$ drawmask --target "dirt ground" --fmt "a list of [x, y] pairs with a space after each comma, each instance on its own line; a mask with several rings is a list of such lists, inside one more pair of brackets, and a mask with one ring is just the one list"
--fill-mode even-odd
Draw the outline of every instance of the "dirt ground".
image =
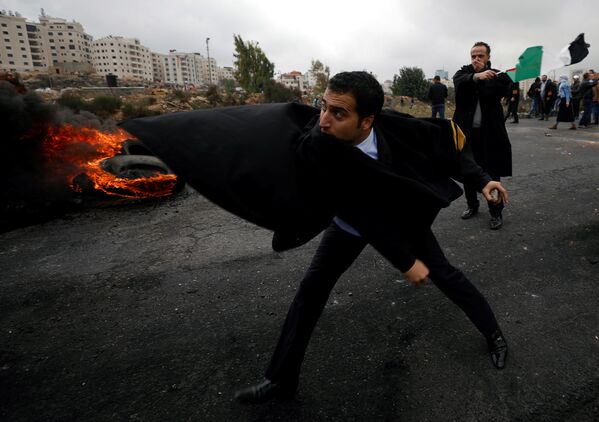
[[466, 222], [458, 218], [465, 205], [462, 197], [441, 213], [433, 228], [450, 261], [464, 271], [490, 300], [511, 348], [505, 371], [492, 368], [483, 340], [463, 314], [433, 286], [413, 287], [371, 248], [366, 250], [335, 287], [309, 347], [297, 397], [289, 402], [244, 407], [233, 400], [233, 391], [260, 379], [276, 341], [285, 313], [318, 240], [281, 255], [270, 250], [270, 233], [224, 212], [190, 189], [166, 200], [115, 203], [86, 209], [49, 222], [0, 234], [0, 420], [11, 421], [472, 421], [599, 421], [599, 129], [547, 131], [547, 123], [523, 119], [519, 125], [509, 125], [514, 157], [514, 176], [504, 181], [511, 194], [502, 231], [490, 232], [486, 213]]

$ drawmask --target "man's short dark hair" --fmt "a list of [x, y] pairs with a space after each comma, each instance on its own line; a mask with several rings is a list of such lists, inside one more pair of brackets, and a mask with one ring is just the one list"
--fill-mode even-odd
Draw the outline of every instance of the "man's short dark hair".
[[372, 74], [364, 71], [354, 71], [350, 72], [342, 72], [335, 75], [329, 80], [327, 88], [333, 92], [343, 94], [350, 93], [354, 96], [356, 103], [356, 110], [360, 119], [362, 119], [371, 115], [377, 116], [381, 111], [384, 101], [384, 94], [380, 83], [376, 80]]
[[586, 72], [584, 73], [583, 74], [583, 78], [584, 80], [588, 80], [590, 75], [590, 73]]
[[440, 77], [439, 75], [435, 75], [433, 79], [433, 80], [438, 81], [440, 81]]
[[487, 43], [480, 41], [474, 44], [472, 48], [482, 46], [486, 47], [487, 55], [490, 55], [491, 51], [491, 50], [490, 46]]

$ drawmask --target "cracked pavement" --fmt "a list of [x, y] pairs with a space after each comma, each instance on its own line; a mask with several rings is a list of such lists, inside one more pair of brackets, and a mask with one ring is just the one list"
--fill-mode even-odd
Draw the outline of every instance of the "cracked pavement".
[[522, 119], [520, 125], [508, 125], [513, 150], [514, 176], [503, 181], [510, 192], [510, 203], [504, 212], [505, 227], [496, 232], [490, 231], [485, 211], [467, 222], [458, 218], [466, 203], [462, 197], [441, 213], [433, 228], [451, 263], [461, 268], [486, 296], [496, 312], [510, 347], [506, 370], [496, 371], [489, 362], [484, 341], [464, 315], [432, 285], [415, 288], [373, 250], [368, 247], [335, 287], [309, 347], [296, 400], [245, 407], [232, 401], [235, 389], [259, 380], [275, 345], [289, 303], [317, 244], [317, 239], [296, 250], [279, 254], [270, 249], [271, 233], [228, 214], [189, 189], [162, 201], [123, 203], [83, 210], [52, 221], [0, 234], [0, 419], [13, 421], [62, 420], [317, 421], [382, 420], [399, 421], [594, 421], [599, 411], [599, 129], [548, 131], [548, 122]]

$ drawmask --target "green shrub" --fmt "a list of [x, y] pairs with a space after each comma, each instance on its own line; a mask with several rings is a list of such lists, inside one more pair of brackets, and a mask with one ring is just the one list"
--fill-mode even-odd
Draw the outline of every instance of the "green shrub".
[[175, 90], [174, 90], [170, 93], [168, 98], [171, 100], [176, 100], [184, 102], [188, 101], [191, 97], [191, 93], [187, 91], [179, 90], [181, 89], [177, 89]]
[[264, 96], [265, 102], [284, 102], [293, 101], [301, 98], [301, 92], [296, 89], [292, 90], [281, 84], [272, 80], [270, 80], [264, 84]]
[[57, 102], [60, 106], [68, 108], [76, 112], [83, 110], [90, 110], [90, 105], [83, 100], [80, 96], [71, 94], [66, 94], [58, 98]]
[[119, 97], [109, 96], [99, 96], [94, 98], [91, 103], [92, 109], [91, 111], [98, 115], [98, 116], [105, 117], [112, 115], [119, 111], [122, 106], [122, 101]]
[[220, 102], [221, 104], [222, 100], [218, 87], [215, 85], [211, 85], [208, 89], [206, 93], [206, 97], [209, 103], [214, 107], [216, 107]]
[[149, 109], [146, 104], [143, 104], [143, 102], [139, 102], [135, 103], [125, 103], [122, 108], [122, 115], [123, 119], [126, 119], [151, 116], [162, 114], [158, 111]]

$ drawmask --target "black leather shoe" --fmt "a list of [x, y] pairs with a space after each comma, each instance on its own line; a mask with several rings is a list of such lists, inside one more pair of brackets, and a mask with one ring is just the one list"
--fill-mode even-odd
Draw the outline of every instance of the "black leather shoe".
[[235, 399], [241, 403], [254, 404], [264, 403], [273, 399], [291, 399], [295, 394], [297, 388], [291, 388], [278, 383], [273, 382], [267, 379], [264, 380], [264, 381], [258, 384], [238, 390], [235, 394]]
[[488, 345], [488, 349], [492, 363], [498, 369], [503, 369], [505, 366], [508, 351], [508, 347], [504, 337], [500, 329], [497, 329], [487, 340]]
[[496, 230], [500, 229], [503, 225], [503, 223], [502, 216], [500, 215], [496, 216], [491, 216], [490, 223], [490, 229], [492, 230]]
[[461, 218], [465, 220], [471, 218], [478, 213], [478, 208], [473, 208], [469, 207], [462, 213]]

